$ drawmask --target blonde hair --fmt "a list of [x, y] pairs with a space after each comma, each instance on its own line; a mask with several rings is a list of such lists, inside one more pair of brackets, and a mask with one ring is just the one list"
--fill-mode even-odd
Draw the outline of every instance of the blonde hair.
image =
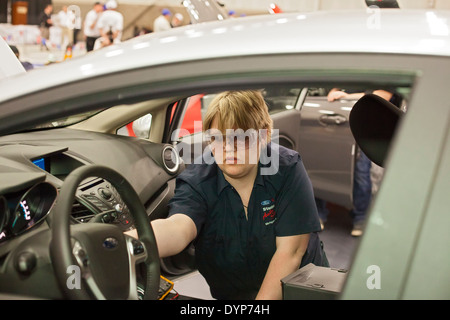
[[245, 131], [249, 129], [259, 130], [262, 129], [267, 129], [267, 142], [269, 142], [271, 137], [273, 122], [269, 114], [267, 105], [260, 91], [256, 90], [244, 90], [242, 91], [229, 91], [223, 92], [217, 95], [210, 104], [203, 120], [203, 130], [206, 131], [211, 128], [211, 124], [216, 116], [218, 122], [219, 130], [225, 133], [226, 129], [241, 129]]

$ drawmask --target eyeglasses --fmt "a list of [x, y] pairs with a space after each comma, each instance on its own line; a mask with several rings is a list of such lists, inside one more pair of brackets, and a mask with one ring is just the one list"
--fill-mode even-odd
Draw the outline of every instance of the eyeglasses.
[[203, 138], [204, 136], [204, 141], [211, 145], [215, 148], [219, 148], [220, 147], [224, 148], [228, 145], [234, 146], [234, 148], [239, 150], [248, 149], [254, 146], [258, 139], [258, 132], [249, 130], [246, 132], [238, 132], [234, 131], [233, 133], [228, 133], [225, 135], [217, 133], [216, 134], [212, 133], [204, 133]]

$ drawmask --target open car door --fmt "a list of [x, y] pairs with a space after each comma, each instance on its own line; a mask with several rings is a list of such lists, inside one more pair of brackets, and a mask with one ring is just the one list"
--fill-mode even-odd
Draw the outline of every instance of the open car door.
[[337, 100], [330, 103], [327, 99], [327, 90], [320, 88], [310, 88], [301, 110], [300, 143], [299, 150], [313, 185], [316, 198], [322, 199], [348, 208], [352, 208], [353, 171], [355, 152], [355, 142], [349, 127], [349, 114], [356, 100]]

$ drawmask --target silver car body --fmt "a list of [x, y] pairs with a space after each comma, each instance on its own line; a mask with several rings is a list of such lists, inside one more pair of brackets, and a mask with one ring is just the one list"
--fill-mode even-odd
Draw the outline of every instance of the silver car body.
[[[332, 83], [343, 85], [362, 83], [377, 85], [384, 83], [414, 86], [407, 112], [393, 144], [382, 186], [372, 207], [365, 234], [357, 251], [341, 298], [360, 299], [429, 299], [450, 297], [449, 257], [448, 252], [449, 235], [450, 145], [449, 132], [450, 110], [447, 94], [450, 77], [450, 44], [449, 29], [450, 13], [434, 11], [367, 10], [367, 11], [300, 13], [234, 19], [185, 27], [133, 39], [119, 46], [112, 46], [65, 63], [55, 64], [0, 83], [0, 134], [11, 133], [49, 119], [89, 110], [143, 93], [144, 87], [148, 95], [158, 97], [177, 93], [181, 95], [202, 88], [221, 88], [225, 85], [258, 84], [294, 82], [302, 85]], [[381, 270], [381, 287], [376, 289], [367, 284], [374, 266]]]

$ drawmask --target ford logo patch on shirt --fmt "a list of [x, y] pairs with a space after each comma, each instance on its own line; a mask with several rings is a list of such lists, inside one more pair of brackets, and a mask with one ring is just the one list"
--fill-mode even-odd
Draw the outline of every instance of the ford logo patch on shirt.
[[265, 200], [261, 202], [263, 214], [263, 221], [265, 225], [269, 225], [274, 223], [276, 220], [275, 203], [275, 199], [270, 199], [272, 200]]

